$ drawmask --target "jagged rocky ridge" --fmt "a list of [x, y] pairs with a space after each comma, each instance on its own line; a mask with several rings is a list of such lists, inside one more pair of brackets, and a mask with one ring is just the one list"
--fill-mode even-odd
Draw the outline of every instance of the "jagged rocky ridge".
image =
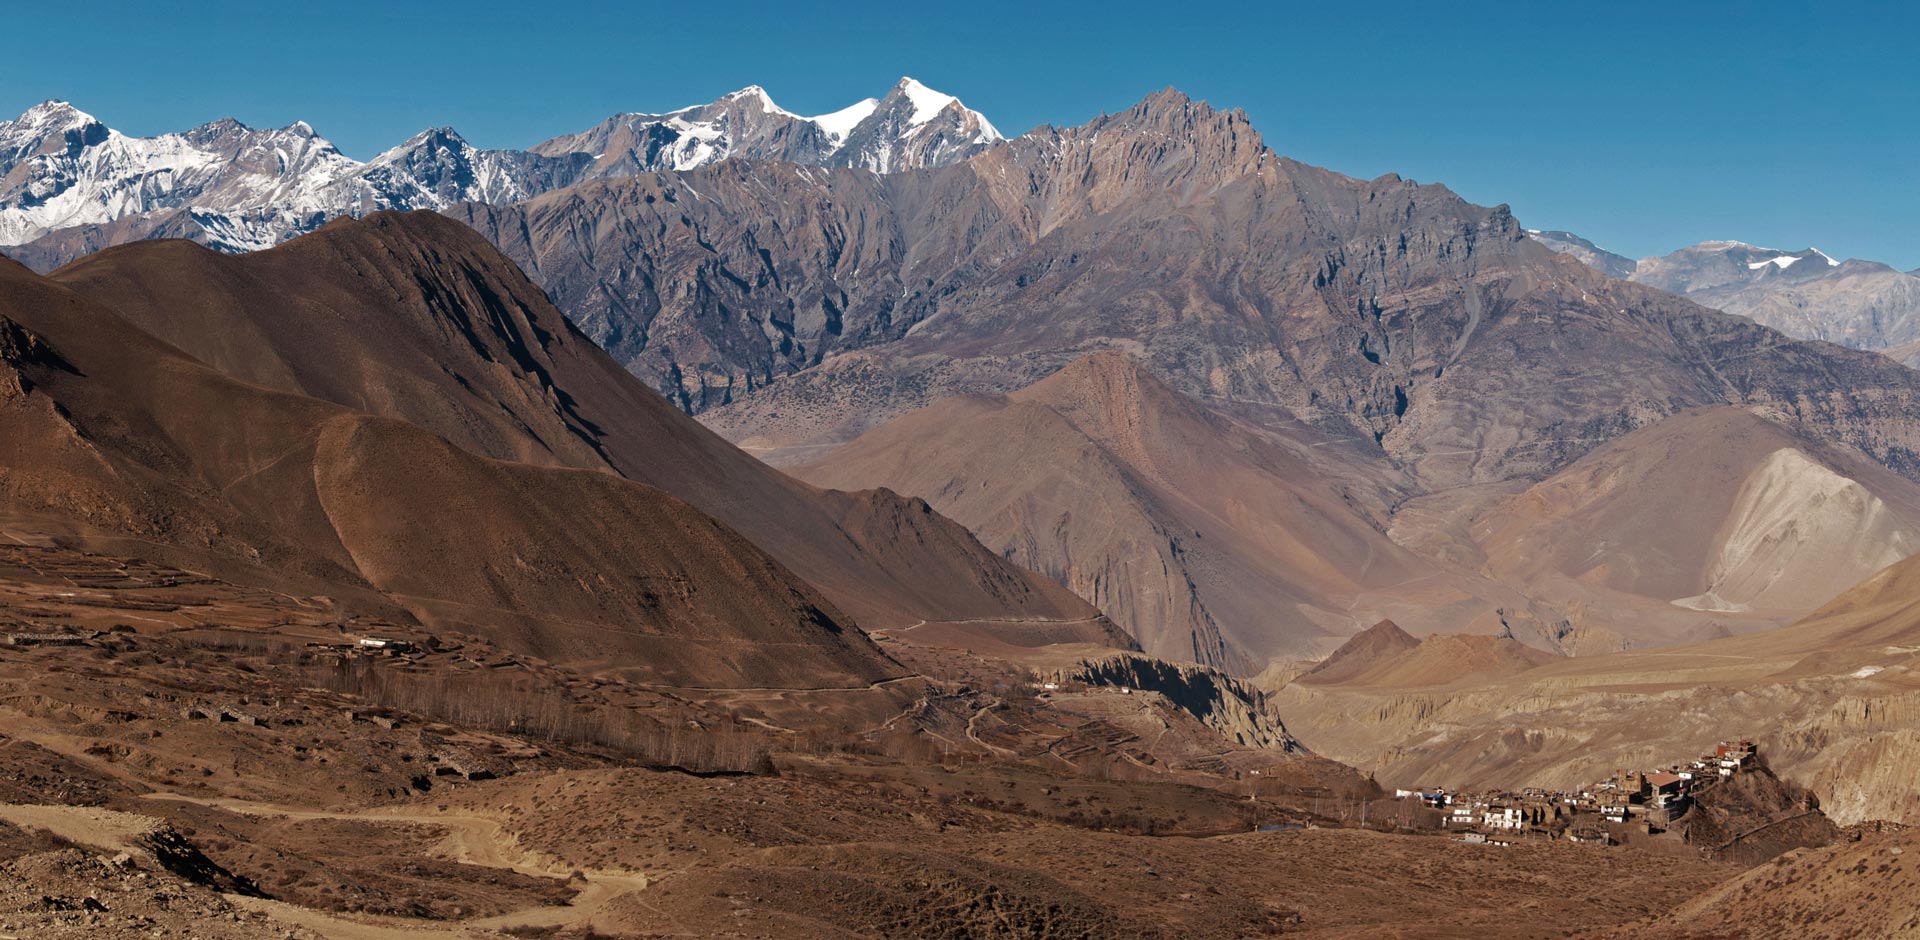
[[65, 102], [48, 101], [0, 125], [0, 243], [20, 260], [44, 270], [109, 244], [150, 237], [186, 237], [225, 251], [255, 251], [316, 228], [330, 218], [388, 209], [443, 209], [464, 202], [510, 203], [582, 181], [660, 170], [684, 170], [731, 158], [777, 159], [806, 165], [858, 167], [880, 173], [956, 163], [1003, 139], [986, 117], [908, 77], [885, 95], [818, 118], [795, 115], [780, 108], [756, 85], [709, 103], [662, 114], [620, 114], [589, 130], [549, 140], [526, 151], [478, 149], [449, 127], [431, 128], [364, 163], [346, 156], [303, 121], [280, 129], [255, 129], [228, 118], [182, 132], [141, 139], [124, 135]]

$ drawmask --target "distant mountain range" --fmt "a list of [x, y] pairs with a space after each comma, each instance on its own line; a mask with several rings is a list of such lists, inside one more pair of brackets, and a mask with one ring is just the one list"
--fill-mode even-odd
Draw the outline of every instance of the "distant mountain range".
[[[6, 127], [8, 218], [64, 226], [3, 251], [44, 270], [115, 244], [174, 234], [230, 251], [381, 205], [437, 209], [489, 240], [620, 366], [750, 454], [832, 487], [889, 487], [926, 504], [812, 495], [763, 504], [742, 495], [780, 491], [715, 439], [673, 458], [657, 439], [579, 459], [664, 488], [754, 540], [863, 625], [910, 625], [957, 607], [1013, 618], [1091, 623], [1095, 604], [1153, 652], [1252, 674], [1291, 657], [1326, 652], [1362, 626], [1390, 618], [1413, 632], [1504, 633], [1566, 653], [1673, 642], [1781, 624], [1886, 562], [1885, 547], [1920, 542], [1920, 376], [1877, 355], [1808, 343], [1560, 258], [1507, 211], [1392, 175], [1364, 181], [1288, 159], [1268, 148], [1247, 117], [1167, 90], [1076, 127], [1041, 127], [1010, 141], [956, 101], [905, 79], [885, 97], [819, 118], [789, 114], [756, 87], [668, 115], [625, 115], [526, 151], [479, 151], [438, 130], [360, 165], [299, 126], [265, 133], [230, 124], [145, 141], [121, 137], [68, 109], [45, 107]], [[462, 381], [414, 391], [338, 389], [319, 396], [352, 407], [395, 408], [449, 440], [478, 432], [430, 409], [448, 396], [500, 401], [550, 449], [636, 410], [613, 400], [584, 420], [537, 425], [520, 389], [483, 393], [486, 365]], [[171, 316], [141, 322], [170, 343], [269, 387], [284, 381], [221, 322], [186, 330]], [[931, 604], [908, 563], [871, 568], [914, 544], [966, 562], [937, 589], [967, 602]], [[1848, 267], [1757, 250], [1724, 264], [1737, 281]], [[1684, 474], [1626, 459], [1655, 445], [1732, 452], [1741, 441], [1765, 443]], [[1606, 481], [1631, 477], [1673, 500], [1618, 509]], [[348, 379], [319, 364], [297, 388], [309, 394]], [[931, 523], [926, 505], [973, 530], [983, 547]], [[295, 317], [276, 349], [319, 342]], [[560, 402], [589, 400], [577, 381], [553, 381]], [[989, 562], [995, 557], [1050, 576], [1036, 584]], [[103, 223], [50, 214], [53, 204], [84, 207]], [[433, 376], [445, 371], [419, 360], [399, 372]], [[260, 308], [299, 309], [299, 290]], [[846, 533], [798, 545], [789, 532]], [[186, 296], [167, 309], [215, 314]], [[1638, 431], [1639, 451], [1606, 447]], [[1740, 415], [1679, 420], [1731, 405]], [[714, 491], [723, 474], [752, 483]]]
[[773, 159], [809, 166], [858, 168], [884, 173], [956, 163], [1004, 139], [985, 117], [910, 78], [903, 78], [888, 92], [827, 115], [805, 117], [783, 110], [757, 85], [711, 102], [660, 114], [621, 113], [586, 131], [549, 140], [525, 151], [477, 149], [449, 127], [429, 129], [364, 163], [346, 156], [303, 121], [278, 129], [255, 129], [228, 118], [182, 132], [144, 138], [126, 136], [66, 102], [48, 101], [0, 125], [0, 246], [27, 263], [73, 257], [103, 245], [146, 237], [186, 237], [226, 251], [256, 250], [316, 228], [330, 218], [388, 209], [442, 209], [465, 202], [509, 203], [577, 183], [660, 170], [685, 170], [732, 158]]
[[1571, 232], [1529, 230], [1528, 235], [1557, 252], [1574, 257], [1611, 277], [1628, 279], [1685, 296], [1707, 306], [1748, 317], [1797, 338], [1820, 340], [1859, 349], [1879, 351], [1910, 366], [1920, 366], [1920, 272], [1901, 272], [1883, 263], [1853, 259], [1839, 261], [1813, 248], [1790, 252], [1733, 241], [1708, 241], [1661, 256], [1635, 261], [1608, 251]]

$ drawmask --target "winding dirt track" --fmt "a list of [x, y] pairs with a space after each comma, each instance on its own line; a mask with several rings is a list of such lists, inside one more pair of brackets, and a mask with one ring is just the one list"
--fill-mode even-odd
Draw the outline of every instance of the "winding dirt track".
[[517, 837], [492, 818], [436, 812], [428, 808], [405, 806], [377, 808], [359, 812], [334, 812], [231, 799], [207, 798], [171, 793], [147, 794], [148, 799], [193, 803], [241, 814], [303, 819], [422, 824], [444, 829], [449, 834], [431, 850], [433, 855], [476, 866], [504, 869], [530, 876], [569, 879], [578, 871], [587, 883], [568, 905], [535, 907], [502, 915], [447, 924], [434, 924], [395, 918], [351, 918], [277, 901], [229, 896], [230, 902], [266, 913], [282, 921], [315, 931], [332, 940], [403, 940], [425, 936], [468, 937], [476, 930], [493, 931], [510, 927], [592, 926], [594, 916], [614, 897], [646, 889], [651, 883], [646, 875], [621, 871], [578, 869], [548, 855], [519, 846]]

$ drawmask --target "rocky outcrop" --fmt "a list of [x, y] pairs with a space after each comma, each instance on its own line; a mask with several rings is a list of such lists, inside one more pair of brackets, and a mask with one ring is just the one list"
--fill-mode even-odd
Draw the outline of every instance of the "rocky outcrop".
[[44, 339], [13, 320], [0, 315], [0, 403], [8, 402], [25, 396], [34, 386], [27, 370], [35, 368], [53, 368], [72, 373], [72, 368]]
[[1692, 805], [1672, 826], [1686, 842], [1709, 857], [1756, 865], [1792, 850], [1828, 846], [1840, 836], [1839, 827], [1820, 810], [1820, 801], [1810, 789], [1781, 780], [1766, 763], [1763, 752], [1754, 759], [1753, 765], [1728, 778], [1696, 789]]
[[226, 893], [258, 897], [265, 896], [254, 882], [228, 870], [209, 858], [173, 825], [158, 817], [96, 807], [28, 804], [0, 804], [0, 820], [25, 829], [41, 830], [65, 842], [80, 845], [105, 853], [100, 859], [115, 869], [165, 871], [185, 880]]
[[1162, 695], [1175, 706], [1192, 715], [1230, 741], [1246, 747], [1292, 751], [1301, 749], [1269, 704], [1266, 693], [1245, 682], [1196, 664], [1171, 662], [1138, 655], [1115, 655], [1041, 673], [1041, 680], [1061, 684], [1070, 683], [1127, 688]]

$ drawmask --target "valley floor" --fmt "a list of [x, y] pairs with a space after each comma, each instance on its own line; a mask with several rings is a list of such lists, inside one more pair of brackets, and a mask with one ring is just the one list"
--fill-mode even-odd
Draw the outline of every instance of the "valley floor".
[[[394, 624], [340, 623], [324, 604], [124, 560], [18, 546], [0, 574], [8, 640], [0, 659], [0, 936], [42, 938], [197, 937], [223, 940], [437, 937], [1079, 938], [1086, 937], [1534, 938], [1618, 927], [1662, 915], [1747, 870], [1738, 864], [1558, 842], [1476, 847], [1437, 835], [1341, 827], [1377, 790], [1337, 765], [1286, 749], [1206, 748], [1204, 729], [1152, 691], [1037, 689], [958, 649], [900, 649], [917, 670], [948, 675], [865, 690], [739, 695], [740, 721], [709, 702], [574, 673], [464, 637], [415, 637]], [[375, 634], [410, 645], [406, 652], [364, 651], [342, 638]]]

